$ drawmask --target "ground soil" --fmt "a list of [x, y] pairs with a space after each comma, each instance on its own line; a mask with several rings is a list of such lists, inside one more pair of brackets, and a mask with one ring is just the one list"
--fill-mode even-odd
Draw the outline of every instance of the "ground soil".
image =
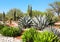
[[22, 31], [20, 36], [15, 37], [15, 38], [20, 39], [22, 39], [21, 35], [25, 32], [23, 31]]
[[55, 28], [60, 28], [60, 26], [52, 26]]

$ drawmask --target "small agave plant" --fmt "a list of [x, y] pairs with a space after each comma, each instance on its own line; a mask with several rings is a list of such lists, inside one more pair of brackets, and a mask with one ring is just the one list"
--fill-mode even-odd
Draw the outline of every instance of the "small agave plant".
[[32, 23], [32, 21], [30, 17], [26, 16], [25, 17], [21, 17], [19, 20], [18, 24], [20, 28], [30, 28]]
[[35, 28], [40, 29], [38, 30], [43, 30], [48, 24], [48, 22], [45, 16], [35, 16], [32, 20]]
[[[56, 35], [59, 37], [60, 37], [60, 29], [56, 28], [51, 28], [51, 31]], [[49, 30], [50, 30], [50, 29], [49, 28]]]

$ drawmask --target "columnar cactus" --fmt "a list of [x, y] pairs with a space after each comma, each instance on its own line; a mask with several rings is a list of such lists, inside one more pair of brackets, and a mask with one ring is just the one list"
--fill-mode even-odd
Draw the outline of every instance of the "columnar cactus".
[[3, 12], [3, 22], [5, 25], [5, 12]]
[[32, 16], [32, 8], [29, 4], [28, 6], [28, 13], [31, 18]]
[[16, 21], [16, 11], [14, 11], [14, 21]]

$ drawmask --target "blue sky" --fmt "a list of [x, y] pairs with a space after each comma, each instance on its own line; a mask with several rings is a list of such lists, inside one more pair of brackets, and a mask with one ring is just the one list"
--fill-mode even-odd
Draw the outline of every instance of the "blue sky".
[[28, 7], [28, 3], [29, 4], [32, 6], [33, 10], [45, 11], [48, 7], [49, 9], [49, 5], [48, 4], [55, 2], [53, 1], [58, 1], [56, 0], [0, 0], [0, 12], [1, 12], [5, 11], [6, 12], [11, 9], [16, 8], [20, 9], [22, 12], [26, 12]]

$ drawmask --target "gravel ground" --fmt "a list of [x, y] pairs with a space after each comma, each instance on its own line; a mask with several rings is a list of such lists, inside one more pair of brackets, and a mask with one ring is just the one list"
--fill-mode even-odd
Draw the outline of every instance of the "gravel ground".
[[12, 37], [8, 37], [2, 36], [0, 34], [0, 42], [22, 42], [21, 38], [20, 40]]

